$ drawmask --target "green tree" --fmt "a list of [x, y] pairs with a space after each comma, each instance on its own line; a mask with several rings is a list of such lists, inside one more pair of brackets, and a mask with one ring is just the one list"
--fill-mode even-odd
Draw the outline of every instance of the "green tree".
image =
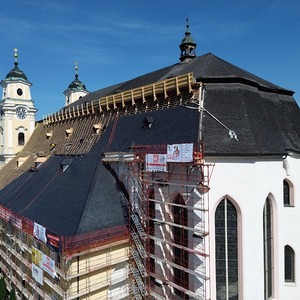
[[13, 288], [10, 292], [10, 295], [9, 300], [16, 300], [15, 288], [14, 290]]
[[5, 300], [6, 298], [7, 293], [5, 281], [3, 276], [1, 279], [0, 277], [0, 300]]

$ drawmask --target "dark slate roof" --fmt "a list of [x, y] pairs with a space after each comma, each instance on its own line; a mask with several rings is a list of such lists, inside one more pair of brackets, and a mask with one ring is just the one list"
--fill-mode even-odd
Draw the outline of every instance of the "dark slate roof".
[[77, 78], [79, 77], [78, 74], [75, 74], [75, 79], [69, 84], [68, 89], [74, 91], [78, 91], [76, 90], [83, 91], [81, 90], [87, 91], [86, 88], [86, 86]]
[[143, 86], [148, 84], [152, 84], [159, 81], [164, 80], [171, 77], [178, 76], [192, 72], [197, 81], [201, 81], [205, 83], [228, 83], [239, 82], [248, 85], [254, 86], [261, 90], [265, 90], [278, 93], [293, 95], [293, 91], [288, 90], [269, 82], [234, 65], [218, 57], [211, 53], [208, 53], [197, 57], [188, 62], [182, 62], [142, 75], [128, 81], [104, 88], [91, 93], [77, 101], [75, 105], [88, 101], [97, 100], [102, 97]]
[[[114, 127], [114, 123], [111, 124], [103, 135], [102, 139], [106, 141], [105, 146], [102, 150], [102, 152], [129, 152], [132, 145], [148, 145], [153, 144], [157, 145], [177, 143], [186, 143], [195, 141], [197, 136], [197, 126], [193, 125], [198, 123], [198, 114], [196, 111], [182, 107], [173, 107], [175, 108], [166, 109], [120, 117], [114, 121], [116, 124], [114, 134], [111, 133], [112, 127]], [[153, 123], [150, 129], [145, 126], [145, 117], [153, 117]]]
[[[205, 150], [208, 155], [269, 155], [286, 154], [288, 150], [300, 151], [300, 121], [299, 108], [293, 97], [293, 91], [288, 90], [267, 81], [213, 55], [209, 53], [187, 62], [175, 64], [138, 77], [120, 84], [99, 90], [78, 101], [91, 101], [118, 92], [132, 89], [176, 76], [192, 72], [197, 81], [205, 83], [206, 88], [204, 108], [220, 121], [219, 123], [207, 113], [204, 114], [203, 125], [203, 135], [205, 142]], [[131, 116], [120, 117], [113, 141], [110, 146], [112, 151], [126, 151], [131, 144], [153, 144], [177, 142], [195, 141], [198, 121], [194, 123], [191, 119], [196, 120], [198, 112], [183, 108], [173, 108]], [[148, 115], [153, 116], [155, 120], [154, 126], [148, 131], [142, 128], [143, 118]], [[228, 132], [220, 122], [237, 134], [239, 141], [229, 138]]]
[[20, 80], [24, 80], [24, 81], [29, 83], [27, 77], [23, 71], [19, 69], [18, 64], [16, 61], [14, 64], [15, 65], [13, 69], [7, 74], [6, 79], [9, 80], [15, 80], [13, 81]]
[[[242, 84], [223, 85], [207, 84], [204, 106], [209, 113], [204, 112], [203, 123], [203, 130], [204, 150], [207, 155], [241, 156], [258, 155], [285, 155], [289, 150], [300, 152], [300, 110], [292, 96], [274, 94], [272, 98], [266, 92], [260, 92], [254, 87], [245, 88]], [[108, 141], [102, 152], [108, 152], [128, 151], [132, 145], [153, 145], [191, 142], [196, 143], [198, 134], [199, 122], [199, 111], [182, 106], [171, 108], [136, 114], [128, 116], [123, 116], [115, 120], [116, 124], [111, 124], [102, 137]], [[146, 117], [152, 117], [154, 122], [151, 128], [145, 128], [144, 123]], [[238, 140], [230, 138], [229, 133], [225, 126], [236, 133]], [[110, 134], [114, 126], [114, 133]]]
[[63, 160], [66, 161], [65, 157], [57, 156], [52, 157], [34, 172], [26, 171], [17, 179], [0, 191], [0, 203], [15, 212], [51, 230], [59, 235], [69, 236], [125, 224], [120, 199], [120, 194], [116, 188], [115, 182], [111, 174], [105, 167], [100, 160], [99, 149], [102, 148], [100, 141], [90, 153], [85, 156], [79, 157], [73, 157], [69, 166], [64, 172], [60, 172], [60, 165]]

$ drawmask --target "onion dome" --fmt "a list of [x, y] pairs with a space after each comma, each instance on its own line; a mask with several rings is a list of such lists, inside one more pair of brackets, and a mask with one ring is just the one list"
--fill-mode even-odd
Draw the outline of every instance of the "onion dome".
[[78, 72], [78, 66], [76, 62], [75, 71], [76, 69], [75, 79], [69, 84], [68, 89], [71, 91], [87, 91], [86, 86], [77, 78], [79, 77]]
[[15, 60], [14, 64], [14, 68], [7, 74], [6, 79], [16, 81], [21, 80], [25, 80], [27, 83], [28, 81], [27, 77], [23, 71], [19, 69], [18, 64], [18, 51], [15, 47], [14, 52], [14, 56]]

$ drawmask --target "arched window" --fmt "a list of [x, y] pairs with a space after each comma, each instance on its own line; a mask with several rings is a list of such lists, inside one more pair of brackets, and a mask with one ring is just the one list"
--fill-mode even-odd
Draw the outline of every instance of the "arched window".
[[294, 251], [290, 246], [286, 245], [284, 250], [285, 260], [285, 282], [295, 282], [295, 255]]
[[[187, 268], [189, 260], [188, 253], [183, 247], [188, 247], [188, 230], [184, 229], [183, 226], [187, 227], [187, 210], [185, 207], [185, 203], [181, 195], [177, 194], [175, 198], [173, 208], [172, 206], [172, 211], [174, 219], [173, 234], [173, 243], [179, 245], [179, 247], [173, 246], [174, 259], [174, 263], [179, 266], [179, 268], [173, 266], [174, 278], [174, 283], [180, 286], [184, 289], [189, 289], [189, 274], [180, 267]], [[183, 290], [178, 289], [174, 289], [176, 295], [183, 299], [189, 299], [189, 296], [185, 294]]]
[[215, 246], [216, 268], [216, 290], [217, 300], [238, 300], [238, 229], [237, 224], [238, 218], [236, 208], [228, 199], [224, 198], [217, 207], [215, 214]]
[[291, 185], [287, 180], [283, 180], [283, 198], [284, 206], [292, 206], [294, 205], [292, 197], [292, 189]]
[[23, 132], [19, 132], [21, 133], [18, 133], [18, 145], [20, 146], [25, 144], [25, 136]]
[[273, 297], [273, 291], [274, 287], [273, 283], [274, 279], [274, 258], [273, 241], [274, 237], [273, 228], [273, 211], [271, 203], [271, 199], [267, 198], [264, 206], [263, 215], [263, 233], [264, 243], [263, 247], [264, 251], [264, 298], [265, 300], [269, 299]]

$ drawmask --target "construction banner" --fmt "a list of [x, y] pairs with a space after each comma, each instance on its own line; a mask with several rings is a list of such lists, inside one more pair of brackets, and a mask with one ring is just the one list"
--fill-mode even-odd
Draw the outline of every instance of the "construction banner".
[[167, 171], [167, 164], [166, 160], [167, 156], [166, 154], [146, 154], [146, 171]]
[[43, 253], [39, 250], [34, 247], [32, 247], [32, 263], [33, 263], [41, 268], [42, 268], [43, 264]]
[[62, 242], [60, 237], [54, 234], [50, 233], [51, 232], [47, 229], [46, 235], [47, 237], [47, 244], [49, 248], [53, 251], [61, 253], [62, 247]]
[[46, 232], [46, 228], [36, 223], [34, 223], [34, 237], [35, 237], [45, 243], [47, 243]]
[[56, 274], [55, 269], [55, 264], [54, 260], [47, 256], [48, 255], [43, 254], [43, 260], [42, 264], [43, 266], [43, 270], [45, 271], [54, 278]]
[[167, 148], [167, 162], [192, 162], [193, 160], [193, 143], [189, 143], [185, 144], [176, 144], [168, 145]]
[[32, 276], [39, 284], [43, 285], [43, 270], [34, 264], [32, 264]]

